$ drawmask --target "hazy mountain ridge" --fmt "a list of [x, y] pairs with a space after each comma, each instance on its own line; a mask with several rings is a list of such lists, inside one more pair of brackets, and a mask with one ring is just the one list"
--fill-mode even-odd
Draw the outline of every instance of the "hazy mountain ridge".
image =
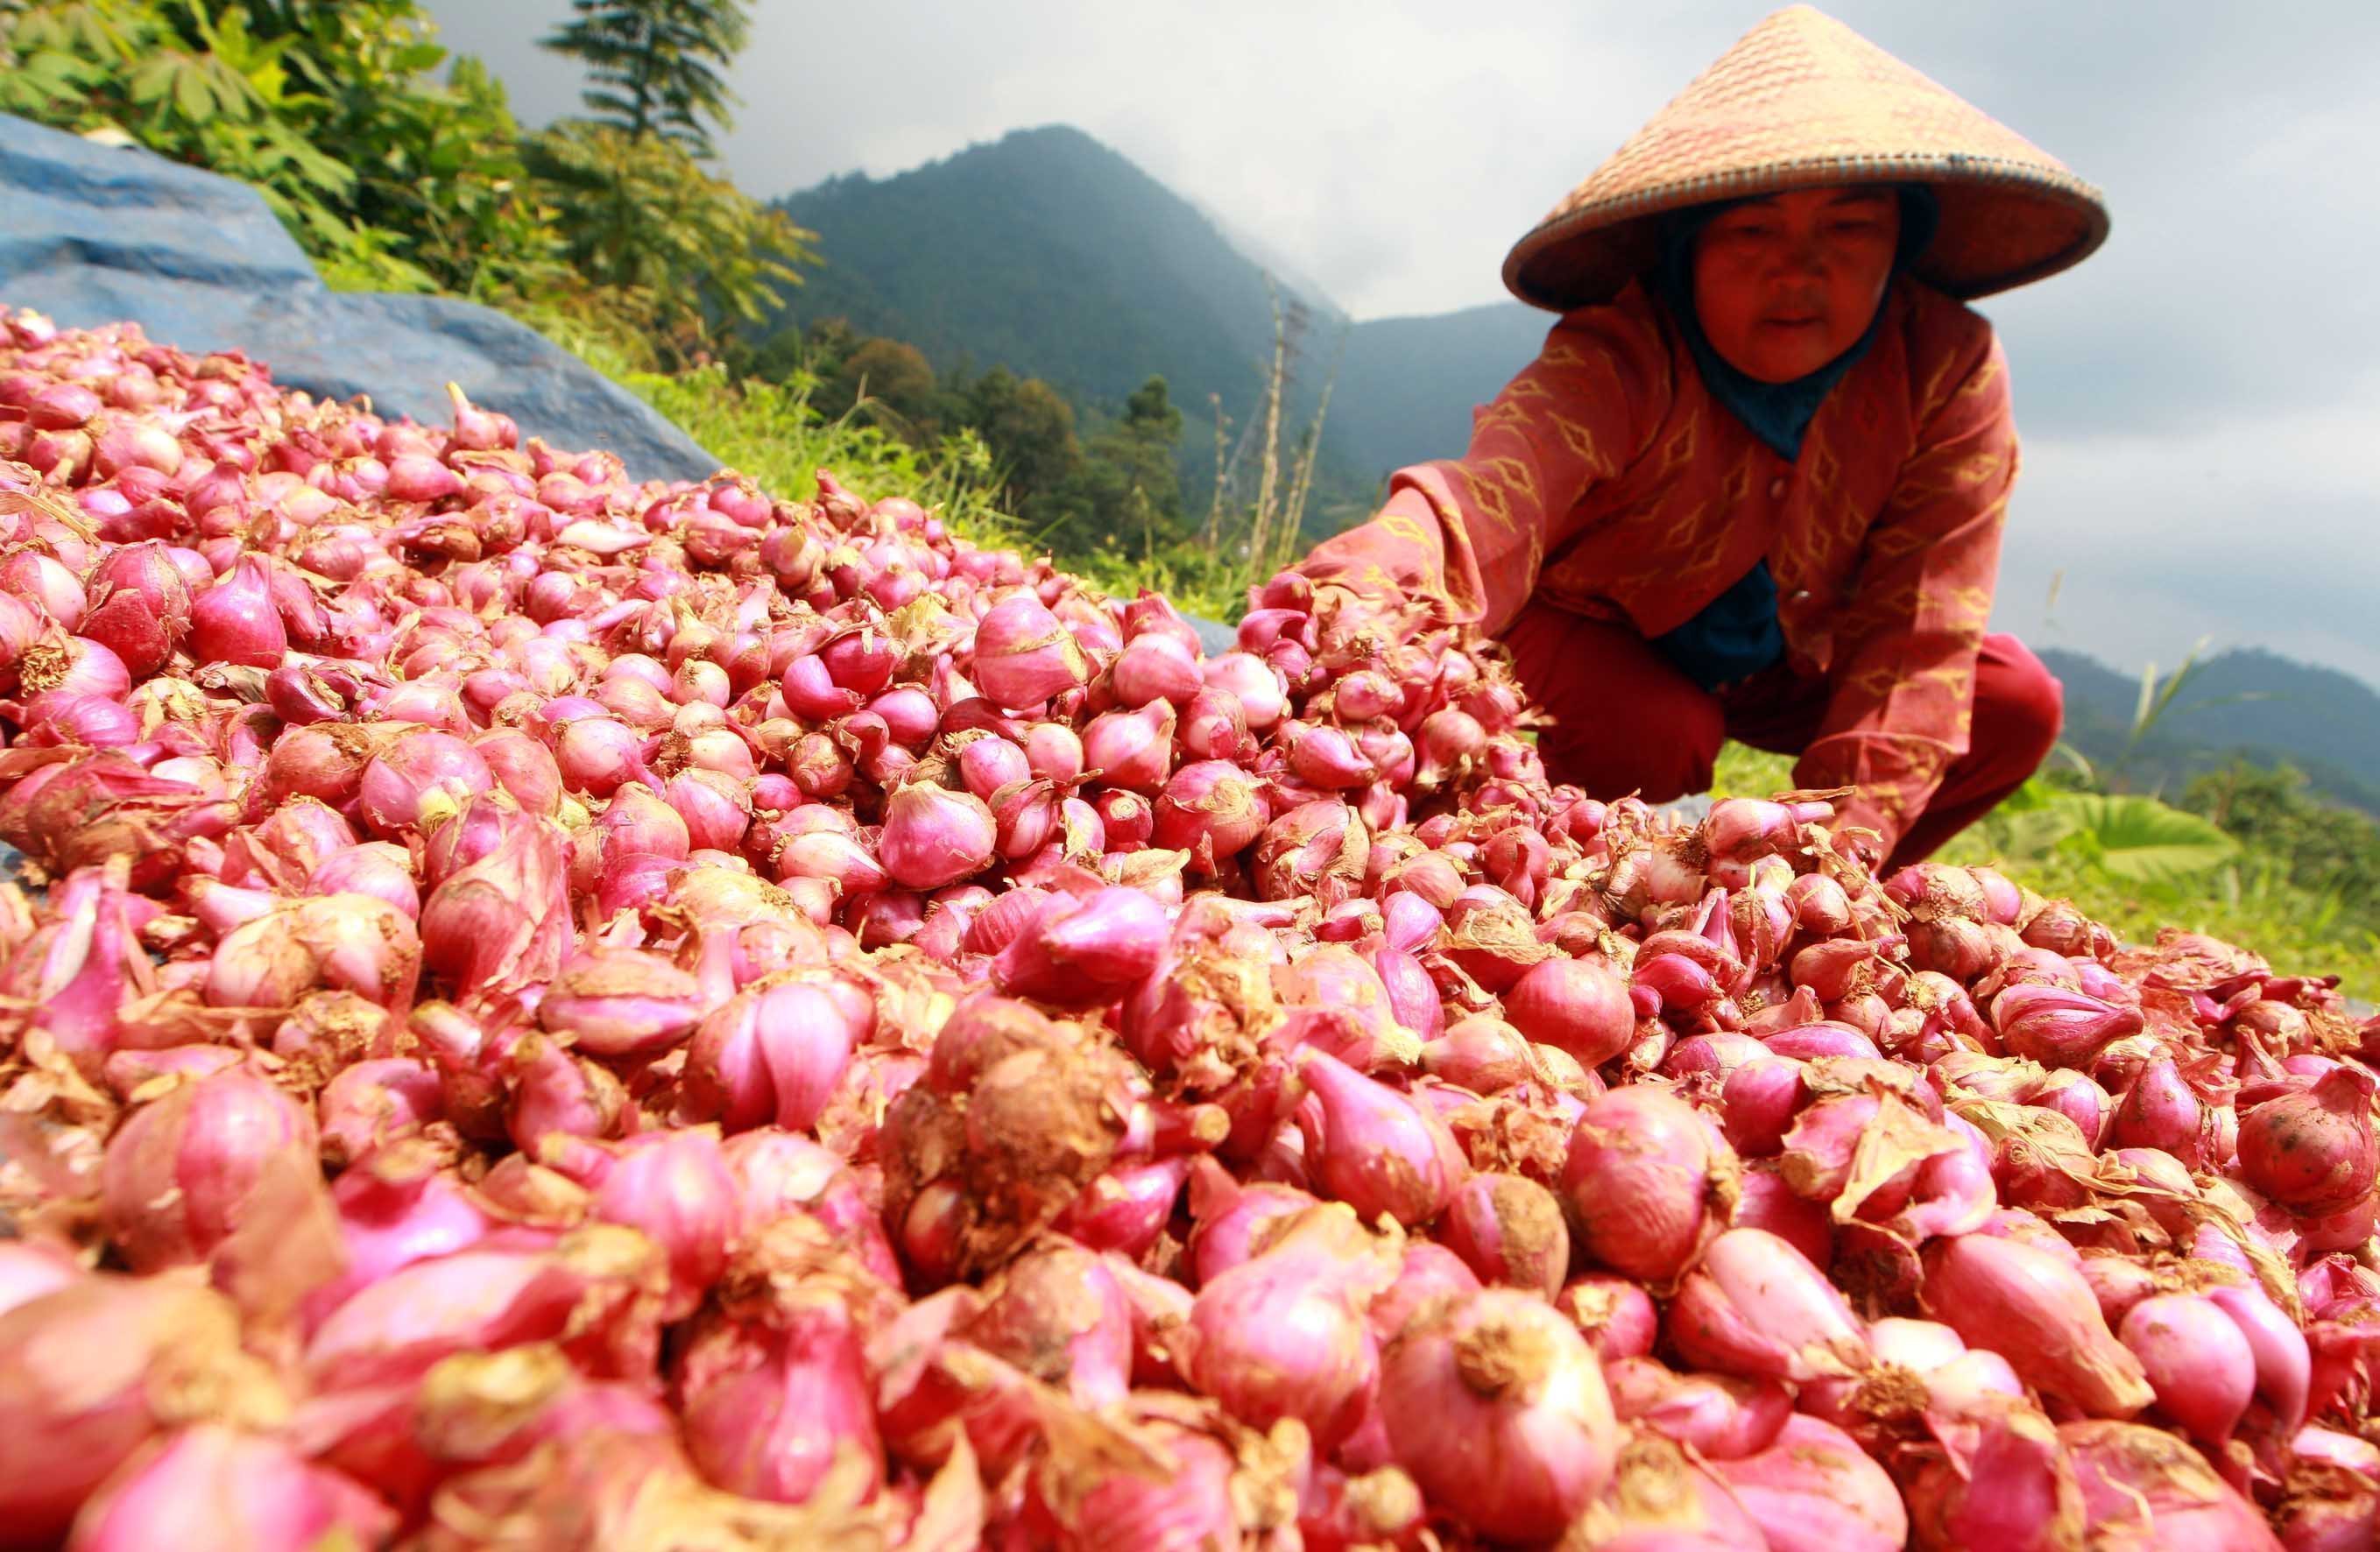
[[[2380, 694], [2349, 674], [2252, 648], [2224, 652], [2202, 662], [2131, 756], [2127, 774], [2131, 784], [2178, 794], [2190, 777], [2240, 756], [2260, 764], [2288, 762], [2307, 772], [2316, 789], [2338, 800], [2380, 817]], [[2081, 653], [2048, 648], [2038, 654], [2066, 685], [2067, 741], [2094, 761], [2106, 763], [2123, 753], [2138, 704], [2140, 682]]]
[[[1235, 243], [1225, 218], [1204, 212], [1092, 137], [1062, 125], [1021, 130], [887, 178], [839, 176], [779, 201], [795, 222], [817, 234], [824, 263], [786, 297], [786, 315], [796, 323], [839, 315], [862, 331], [907, 340], [941, 370], [998, 365], [1052, 382], [1083, 408], [1110, 408], [1153, 372], [1162, 373], [1185, 417], [1184, 467], [1193, 476], [1212, 468], [1211, 394], [1220, 394], [1236, 442], [1257, 409], [1273, 342], [1265, 267]], [[1280, 285], [1311, 309], [1284, 416], [1284, 452], [1309, 419], [1345, 332], [1345, 349], [1326, 421], [1318, 494], [1361, 502], [1390, 469], [1421, 459], [1459, 455], [1467, 443], [1471, 414], [1533, 357], [1551, 319], [1514, 301], [1437, 316], [1349, 323], [1342, 309], [1311, 285], [1280, 274]]]
[[1239, 253], [1208, 219], [1100, 142], [1065, 126], [1022, 130], [889, 178], [845, 176], [780, 201], [795, 221], [817, 233], [824, 264], [785, 299], [795, 321], [841, 315], [860, 330], [908, 340], [941, 371], [965, 360], [978, 371], [994, 364], [1046, 380], [1083, 406], [1111, 406], [1157, 371], [1194, 427], [1206, 418], [1208, 394], [1219, 394], [1233, 420], [1245, 420], [1270, 353], [1270, 318], [1263, 272]]

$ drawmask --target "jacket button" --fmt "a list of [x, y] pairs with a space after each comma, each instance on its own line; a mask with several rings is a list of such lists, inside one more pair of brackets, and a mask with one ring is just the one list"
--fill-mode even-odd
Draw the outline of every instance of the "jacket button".
[[1799, 603], [1806, 601], [1811, 596], [1810, 591], [1804, 588], [1793, 591], [1790, 596], [1790, 601]]
[[1769, 489], [1769, 494], [1772, 499], [1779, 499], [1784, 495], [1787, 484], [1786, 479], [1781, 476], [1773, 479]]

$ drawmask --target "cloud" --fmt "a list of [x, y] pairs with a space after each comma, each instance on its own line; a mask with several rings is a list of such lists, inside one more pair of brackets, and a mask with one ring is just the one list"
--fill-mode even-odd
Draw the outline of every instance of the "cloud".
[[[2027, 0], [1961, 6], [1828, 0], [1845, 22], [2052, 151], [2108, 192], [2115, 230], [2103, 252], [2072, 273], [1981, 304], [2007, 342], [2031, 460], [2011, 516], [2002, 615], [2125, 661], [2172, 654], [2203, 633], [2318, 658], [2379, 681], [2379, 497], [2367, 467], [2380, 440], [2380, 294], [2364, 273], [2380, 243], [2380, 187], [2367, 163], [2380, 132], [2380, 7], [2357, 0], [2249, 8], [2216, 0], [2168, 0], [2154, 7]], [[1643, 5], [1633, 0], [1513, 0], [1491, 8], [1402, 0], [1211, 0], [1198, 6], [1099, 4], [1099, 0], [873, 0], [864, 6], [758, 0], [752, 44], [733, 77], [744, 103], [724, 155], [739, 184], [771, 197], [848, 170], [885, 176], [1029, 124], [1074, 123], [1294, 263], [1356, 318], [1436, 313], [1500, 299], [1502, 255], [1554, 200], [1765, 13], [1767, 4]], [[567, 12], [566, 0], [428, 0], [451, 45], [490, 60], [529, 123], [576, 109], [575, 70], [534, 43]], [[2031, 604], [2058, 570], [2066, 576], [2054, 621]]]
[[2339, 668], [2380, 686], [2380, 632], [2372, 624], [2380, 592], [2380, 476], [2368, 453], [2380, 416], [2380, 372], [2369, 372], [2359, 390], [2321, 413], [2245, 414], [2200, 433], [2027, 435], [2024, 467], [2011, 507], [1995, 624], [2034, 640], [2082, 649], [2129, 668], [2153, 658], [2168, 663], [2202, 637], [2216, 648], [2252, 645]]

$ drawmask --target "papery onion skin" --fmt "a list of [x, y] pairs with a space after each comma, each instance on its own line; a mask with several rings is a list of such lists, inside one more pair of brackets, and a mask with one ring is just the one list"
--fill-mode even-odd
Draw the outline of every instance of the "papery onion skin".
[[1486, 1283], [1536, 1291], [1549, 1300], [1560, 1291], [1570, 1264], [1570, 1241], [1558, 1201], [1547, 1188], [1520, 1175], [1484, 1174], [1472, 1177], [1456, 1192], [1442, 1231], [1450, 1245]]
[[2171, 1548], [2180, 1552], [2229, 1552], [2236, 1547], [2277, 1552], [2278, 1544], [2253, 1507], [2224, 1483], [2202, 1455], [2178, 1437], [2144, 1425], [2111, 1421], [2085, 1421], [2060, 1425], [2058, 1434], [2069, 1451], [2095, 1538], [2109, 1546]]

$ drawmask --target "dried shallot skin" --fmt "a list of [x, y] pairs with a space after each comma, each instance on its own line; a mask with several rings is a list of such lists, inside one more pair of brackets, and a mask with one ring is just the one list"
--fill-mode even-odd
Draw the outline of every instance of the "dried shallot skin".
[[[1023, 1002], [987, 996], [958, 1009], [924, 1081], [902, 1093], [883, 1120], [887, 1220], [905, 1227], [924, 1188], [941, 1182], [957, 1189], [942, 1275], [974, 1279], [1003, 1265], [1110, 1164], [1124, 1127], [1120, 1100], [1130, 1069], [1119, 1051], [1093, 1040], [1081, 1025], [1047, 1017]], [[938, 1056], [964, 1040], [966, 1055], [945, 1062]]]
[[2191, 931], [2134, 943], [1998, 867], [1930, 861], [1879, 876], [1871, 836], [1835, 823], [1856, 790], [1721, 798], [1700, 818], [1551, 783], [1508, 654], [1423, 598], [1286, 571], [1258, 584], [1222, 652], [1160, 595], [1111, 599], [1042, 558], [978, 546], [900, 492], [638, 479], [613, 455], [553, 447], [450, 384], [451, 426], [288, 391], [260, 364], [0, 309], [0, 838], [27, 858], [0, 910], [0, 1546], [155, 1546], [208, 1520], [249, 1547], [1126, 1547], [2025, 1548], [2370, 1546], [2380, 1510], [2374, 1097], [2380, 1029], [2327, 977]]

